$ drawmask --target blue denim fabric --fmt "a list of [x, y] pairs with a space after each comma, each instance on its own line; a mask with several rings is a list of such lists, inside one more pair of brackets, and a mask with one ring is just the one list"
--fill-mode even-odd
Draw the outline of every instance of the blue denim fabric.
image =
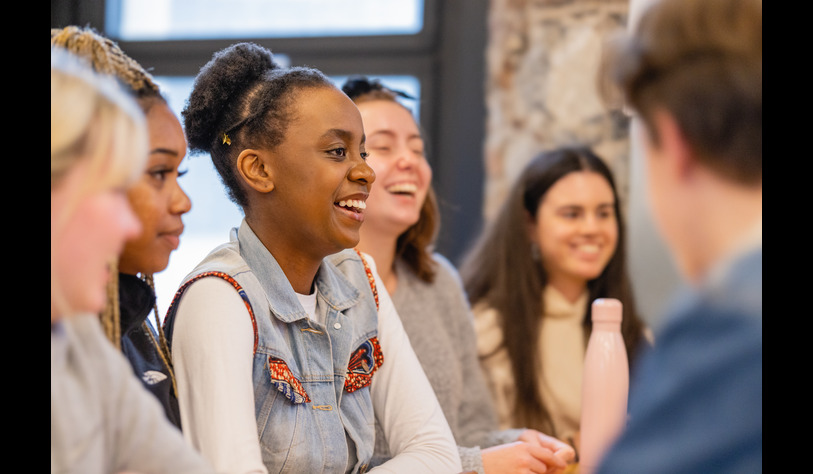
[[[256, 417], [264, 462], [270, 472], [324, 472], [365, 471], [372, 456], [374, 441], [374, 415], [369, 385], [351, 392], [344, 388], [351, 355], [377, 335], [377, 312], [374, 298], [361, 258], [351, 249], [324, 259], [316, 278], [317, 298], [316, 319], [325, 321], [324, 325], [308, 318], [289, 282], [276, 262], [244, 220], [240, 228], [232, 230], [231, 241], [213, 250], [183, 282], [191, 281], [198, 275], [209, 272], [222, 272], [232, 277], [242, 288], [241, 296], [251, 304], [257, 330], [253, 371]], [[167, 336], [171, 338], [174, 313], [172, 308], [166, 317]], [[270, 359], [280, 371], [295, 379], [282, 380], [269, 366]]]

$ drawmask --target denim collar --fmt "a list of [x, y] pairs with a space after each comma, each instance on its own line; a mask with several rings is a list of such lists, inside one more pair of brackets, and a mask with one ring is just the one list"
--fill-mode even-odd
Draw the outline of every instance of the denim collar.
[[[265, 247], [244, 219], [238, 229], [234, 228], [231, 232], [231, 241], [237, 241], [240, 254], [256, 277], [266, 295], [267, 302], [273, 314], [280, 320], [287, 323], [308, 317], [300, 303], [290, 283], [274, 257]], [[335, 310], [342, 311], [358, 303], [360, 299], [360, 291], [333, 265], [323, 259], [316, 276], [317, 300], [321, 299]]]

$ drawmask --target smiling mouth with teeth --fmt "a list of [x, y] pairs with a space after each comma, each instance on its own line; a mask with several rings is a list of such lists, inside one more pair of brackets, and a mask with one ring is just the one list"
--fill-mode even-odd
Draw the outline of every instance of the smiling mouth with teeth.
[[343, 200], [333, 204], [343, 208], [348, 209], [354, 212], [359, 213], [366, 209], [366, 202], [361, 200]]
[[399, 183], [387, 187], [386, 191], [393, 194], [401, 194], [412, 195], [417, 192], [417, 185], [410, 183]]

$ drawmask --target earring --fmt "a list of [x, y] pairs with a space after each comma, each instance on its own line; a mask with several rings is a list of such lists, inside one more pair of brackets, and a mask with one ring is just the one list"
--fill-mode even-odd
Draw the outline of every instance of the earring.
[[535, 261], [537, 262], [541, 261], [541, 254], [540, 249], [537, 243], [535, 242], [531, 242], [530, 247], [531, 258]]

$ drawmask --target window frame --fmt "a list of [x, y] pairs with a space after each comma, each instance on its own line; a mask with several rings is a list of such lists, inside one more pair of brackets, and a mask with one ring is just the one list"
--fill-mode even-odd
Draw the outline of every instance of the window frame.
[[[454, 262], [460, 257], [481, 226], [482, 212], [485, 124], [485, 51], [489, 0], [424, 0], [424, 27], [419, 33], [408, 35], [310, 37], [236, 38], [156, 41], [129, 41], [113, 38], [130, 56], [158, 76], [194, 76], [216, 51], [240, 41], [251, 41], [288, 57], [292, 65], [308, 65], [319, 69], [329, 76], [344, 76], [353, 74], [382, 75], [412, 75], [420, 81], [421, 93], [419, 120], [427, 138], [428, 158], [433, 168], [433, 180], [441, 210], [441, 231], [436, 249]], [[72, 24], [90, 26], [105, 34], [106, 2], [97, 0], [51, 0], [51, 23], [53, 28]]]

